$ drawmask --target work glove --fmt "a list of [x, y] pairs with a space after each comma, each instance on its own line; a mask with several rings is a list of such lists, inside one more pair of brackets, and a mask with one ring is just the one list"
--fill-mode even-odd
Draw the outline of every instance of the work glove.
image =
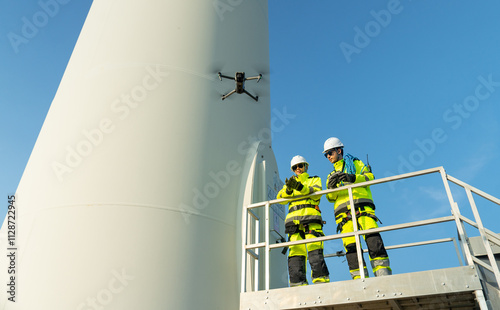
[[303, 185], [301, 182], [297, 181], [295, 177], [293, 175], [291, 178], [286, 181], [287, 188], [294, 189], [300, 191], [302, 190], [304, 186]]
[[356, 179], [356, 178], [355, 174], [350, 174], [342, 172], [338, 175], [339, 181], [351, 183], [354, 183]]
[[335, 172], [329, 177], [327, 185], [327, 188], [330, 189], [336, 188], [338, 183], [339, 183], [339, 172]]
[[286, 194], [291, 195], [293, 193], [293, 189], [289, 187], [289, 180], [288, 177], [285, 181], [286, 189]]

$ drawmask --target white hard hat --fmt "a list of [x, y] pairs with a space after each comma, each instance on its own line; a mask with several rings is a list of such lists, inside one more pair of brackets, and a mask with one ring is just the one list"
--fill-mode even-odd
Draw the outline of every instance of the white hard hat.
[[304, 164], [309, 165], [304, 157], [299, 155], [297, 155], [293, 157], [291, 161], [290, 165], [291, 169], [294, 165], [301, 163], [306, 163]]
[[323, 153], [325, 153], [329, 150], [335, 148], [343, 148], [344, 146], [341, 141], [337, 138], [335, 137], [331, 137], [326, 140], [324, 144], [324, 149]]

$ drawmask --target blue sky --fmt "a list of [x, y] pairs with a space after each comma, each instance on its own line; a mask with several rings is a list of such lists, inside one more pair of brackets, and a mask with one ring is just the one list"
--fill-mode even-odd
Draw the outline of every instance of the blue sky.
[[[290, 122], [273, 129], [273, 146], [282, 180], [290, 176], [289, 163], [293, 155], [302, 154], [310, 163], [310, 173], [325, 179], [332, 167], [322, 154], [324, 141], [331, 136], [339, 137], [346, 146], [345, 151], [365, 161], [367, 156], [377, 178], [442, 166], [451, 175], [499, 198], [500, 110], [500, 4], [495, 0], [475, 1], [417, 1], [413, 0], [339, 1], [269, 0], [271, 115], [275, 118], [284, 114], [289, 115]], [[43, 1], [16, 2], [1, 0], [3, 9], [0, 13], [0, 82], [2, 86], [0, 134], [0, 193], [5, 198], [0, 213], [2, 219], [5, 215], [7, 196], [14, 193], [60, 81], [92, 1], [82, 0], [50, 7], [51, 14], [44, 14]], [[385, 226], [449, 215], [450, 209], [438, 174], [372, 188], [378, 214]], [[402, 250], [391, 251], [390, 255], [395, 273], [423, 270], [425, 265], [431, 264], [438, 268], [458, 265], [453, 245], [415, 247], [404, 254]], [[455, 236], [455, 229], [448, 224], [434, 228], [415, 229], [408, 232], [387, 233], [383, 235], [387, 245]], [[477, 201], [486, 228], [499, 232], [499, 205]], [[335, 280], [347, 279], [347, 267], [340, 257], [327, 260]], [[334, 233], [331, 205], [324, 198], [321, 205], [326, 221], [325, 232]], [[463, 214], [471, 216], [464, 192], [451, 187]], [[343, 249], [338, 241], [326, 244], [326, 253]], [[421, 254], [422, 262], [409, 264], [409, 259]], [[26, 22], [36, 19], [38, 26], [25, 28]]]

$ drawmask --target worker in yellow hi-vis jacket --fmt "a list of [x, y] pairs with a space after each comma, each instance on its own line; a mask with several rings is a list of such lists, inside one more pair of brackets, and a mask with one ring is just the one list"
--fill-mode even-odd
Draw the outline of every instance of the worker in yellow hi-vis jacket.
[[[331, 137], [325, 141], [323, 154], [334, 165], [334, 169], [329, 175], [326, 183], [328, 190], [346, 185], [373, 180], [374, 178], [370, 168], [357, 158], [349, 154], [344, 155], [343, 144], [337, 137]], [[352, 188], [352, 192], [359, 231], [378, 227], [377, 221], [379, 221], [375, 214], [375, 207], [369, 186]], [[373, 272], [375, 276], [380, 276], [391, 275], [392, 271], [390, 267], [390, 262], [382, 239], [380, 233], [371, 233], [364, 236], [368, 249]], [[327, 201], [334, 203], [334, 209], [337, 226], [337, 232], [343, 233], [352, 232], [353, 227], [350, 202], [348, 190], [344, 190], [326, 194]], [[355, 237], [347, 237], [342, 239], [346, 251], [346, 255], [351, 276], [354, 279], [360, 278], [360, 273], [356, 250]], [[363, 259], [365, 277], [369, 276]]]
[[[306, 274], [306, 261], [308, 256], [312, 272], [312, 279], [313, 283], [322, 283], [329, 282], [329, 272], [324, 259], [323, 250], [324, 247], [323, 242], [313, 242], [311, 243], [289, 246], [288, 265], [290, 282], [290, 286], [295, 286], [308, 285]], [[319, 208], [320, 196], [312, 196], [307, 198], [291, 201], [289, 203], [288, 213], [285, 220], [285, 231], [289, 236], [289, 241], [294, 241], [324, 236], [322, 229], [323, 223]], [[309, 166], [304, 157], [298, 155], [292, 158], [290, 166], [295, 175], [286, 180], [285, 184], [278, 194], [276, 198], [288, 198], [310, 194], [322, 190], [321, 179], [316, 176], [310, 176], [307, 172]]]

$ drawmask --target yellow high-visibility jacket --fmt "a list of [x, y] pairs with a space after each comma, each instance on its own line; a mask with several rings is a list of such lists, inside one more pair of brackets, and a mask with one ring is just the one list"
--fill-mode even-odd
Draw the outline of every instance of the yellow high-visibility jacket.
[[[326, 195], [327, 200], [334, 203], [335, 216], [337, 217], [341, 214], [351, 209], [350, 207], [348, 189], [327, 194]], [[354, 204], [356, 208], [361, 206], [365, 207], [367, 206], [374, 210], [375, 208], [369, 186], [363, 187], [352, 188]], [[354, 183], [358, 183], [373, 180], [376, 178], [374, 176], [360, 159], [355, 159], [353, 163], [354, 163], [356, 179]], [[347, 173], [344, 159], [334, 162], [334, 170], [328, 176], [326, 183], [327, 185], [329, 177], [334, 173], [340, 171]], [[348, 185], [353, 183], [344, 183], [343, 181], [341, 185]]]
[[[319, 205], [321, 196], [310, 196], [312, 197], [286, 202], [281, 202], [281, 204], [285, 204], [289, 203], [289, 210], [285, 220], [285, 226], [304, 224], [315, 223], [322, 224], [322, 220], [318, 205]], [[308, 173], [304, 172], [298, 176], [296, 176], [297, 180], [302, 183], [304, 187], [301, 191], [294, 190], [291, 194], [286, 194], [286, 185], [280, 190], [277, 196], [278, 199], [283, 198], [289, 198], [311, 194], [322, 190], [321, 178], [317, 176], [310, 177]]]

